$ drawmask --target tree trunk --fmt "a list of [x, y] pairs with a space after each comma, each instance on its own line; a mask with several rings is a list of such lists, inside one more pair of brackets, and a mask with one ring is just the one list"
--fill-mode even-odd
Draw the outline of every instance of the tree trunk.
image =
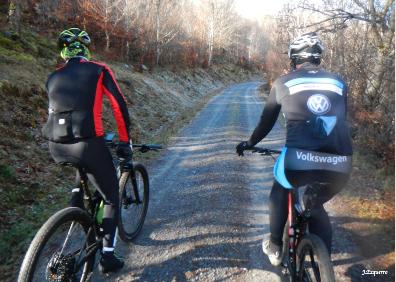
[[16, 32], [17, 32], [18, 36], [21, 36], [21, 17], [22, 9], [20, 1], [13, 0], [9, 2], [8, 19], [8, 21], [10, 28]]
[[106, 44], [105, 51], [107, 52], [109, 51], [110, 43], [110, 37], [109, 32], [106, 28], [105, 30], [105, 34]]
[[129, 40], [126, 40], [126, 61], [129, 62], [130, 49], [130, 45]]
[[161, 0], [157, 0], [156, 3], [156, 64], [158, 67], [160, 58], [161, 51], [160, 40], [160, 27], [161, 29], [160, 21], [160, 10]]
[[105, 24], [105, 34], [106, 44], [105, 51], [107, 52], [109, 51], [110, 43], [109, 25], [109, 4], [108, 0], [105, 0], [105, 19], [104, 26]]
[[213, 54], [214, 36], [214, 18], [212, 17], [209, 27], [208, 42], [208, 66], [211, 66], [212, 58], [213, 58]]

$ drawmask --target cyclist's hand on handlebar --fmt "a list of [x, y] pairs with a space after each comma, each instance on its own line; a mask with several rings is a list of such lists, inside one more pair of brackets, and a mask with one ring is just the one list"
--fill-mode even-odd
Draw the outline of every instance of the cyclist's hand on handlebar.
[[251, 147], [248, 143], [247, 141], [242, 141], [244, 142], [240, 142], [236, 147], [236, 153], [240, 156], [244, 156], [244, 150], [247, 150], [251, 148]]
[[132, 151], [131, 146], [129, 142], [119, 142], [116, 149], [116, 153], [119, 159], [123, 161], [130, 161], [132, 158]]
[[150, 147], [146, 145], [142, 145], [140, 149], [139, 150], [140, 152], [145, 153], [149, 151], [150, 149]]

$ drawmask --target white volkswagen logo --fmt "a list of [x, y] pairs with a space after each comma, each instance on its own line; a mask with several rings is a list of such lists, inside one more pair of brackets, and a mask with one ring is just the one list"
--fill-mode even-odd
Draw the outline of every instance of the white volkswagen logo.
[[316, 94], [311, 96], [310, 96], [307, 102], [307, 105], [310, 111], [313, 113], [318, 115], [322, 115], [326, 113], [330, 110], [331, 106], [331, 104], [329, 98], [324, 95], [320, 94]]

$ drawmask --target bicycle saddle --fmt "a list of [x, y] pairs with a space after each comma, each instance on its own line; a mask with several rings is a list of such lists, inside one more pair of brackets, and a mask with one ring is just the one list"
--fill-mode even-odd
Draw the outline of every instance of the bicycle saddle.
[[297, 188], [295, 192], [296, 194], [296, 208], [301, 212], [305, 211], [309, 211], [315, 206], [318, 195], [322, 193], [323, 190], [327, 189], [327, 187], [331, 184], [327, 183], [314, 182], [314, 183], [302, 186]]

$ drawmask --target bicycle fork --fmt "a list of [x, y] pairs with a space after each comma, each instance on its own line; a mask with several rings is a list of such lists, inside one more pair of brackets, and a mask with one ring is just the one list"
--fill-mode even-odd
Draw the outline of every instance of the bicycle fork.
[[124, 199], [128, 199], [127, 205], [128, 204], [134, 203], [141, 204], [142, 202], [139, 194], [137, 185], [139, 184], [137, 182], [135, 170], [133, 169], [133, 165], [130, 163], [123, 165], [126, 166], [122, 169], [127, 170], [129, 170], [132, 184], [132, 188], [134, 196], [134, 198], [130, 197], [128, 198], [126, 193], [126, 189], [123, 190], [123, 193], [122, 198]]
[[131, 173], [131, 179], [133, 186], [132, 184], [133, 188], [133, 191], [135, 196], [135, 200], [137, 204], [141, 204], [142, 202], [140, 198], [140, 196], [139, 194], [137, 185], [138, 185], [136, 178], [136, 174], [134, 170], [132, 168]]

